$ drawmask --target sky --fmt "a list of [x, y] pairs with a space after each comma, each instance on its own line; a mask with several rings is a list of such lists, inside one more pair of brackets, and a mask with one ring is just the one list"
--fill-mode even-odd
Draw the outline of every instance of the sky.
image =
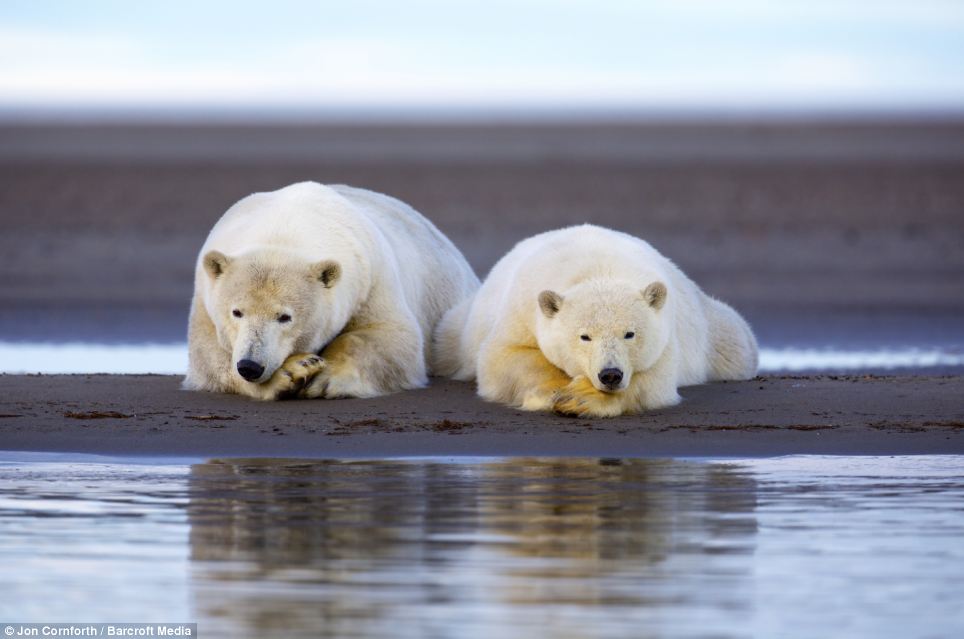
[[490, 0], [474, 2], [451, 0], [372, 0], [244, 2], [240, 0], [141, 2], [126, 0], [4, 0], [0, 5], [0, 108], [5, 109], [315, 109], [582, 109], [913, 110], [964, 111], [964, 0], [770, 0], [647, 2], [643, 0]]

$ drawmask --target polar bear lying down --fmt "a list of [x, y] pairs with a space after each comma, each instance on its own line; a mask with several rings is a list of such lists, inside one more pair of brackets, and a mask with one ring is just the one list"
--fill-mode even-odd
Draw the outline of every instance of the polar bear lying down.
[[458, 249], [429, 221], [404, 203], [383, 195], [350, 187], [300, 183], [273, 192], [252, 194], [231, 207], [213, 227], [198, 257], [189, 327], [189, 370], [183, 385], [189, 389], [237, 393], [264, 400], [288, 397], [369, 397], [426, 385], [431, 333], [444, 313], [478, 289], [478, 280]]
[[496, 264], [474, 297], [465, 299], [446, 314], [436, 332], [434, 348], [435, 371], [462, 380], [477, 379], [481, 397], [529, 410], [552, 410], [564, 414], [603, 417], [674, 405], [679, 402], [678, 387], [710, 381], [748, 379], [756, 374], [758, 357], [756, 340], [747, 323], [729, 306], [704, 294], [696, 284], [646, 242], [626, 234], [587, 224], [544, 233], [520, 242]]

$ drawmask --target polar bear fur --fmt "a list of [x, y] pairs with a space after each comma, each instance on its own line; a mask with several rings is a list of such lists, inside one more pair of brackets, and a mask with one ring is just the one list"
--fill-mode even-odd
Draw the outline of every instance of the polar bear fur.
[[584, 225], [543, 233], [520, 242], [496, 264], [476, 294], [448, 311], [435, 334], [434, 355], [437, 373], [463, 380], [477, 379], [481, 397], [528, 410], [552, 410], [565, 414], [603, 417], [674, 405], [680, 401], [677, 387], [717, 380], [749, 379], [757, 373], [757, 343], [749, 326], [731, 307], [706, 295], [682, 271], [643, 240], [606, 228]]
[[189, 389], [237, 393], [264, 400], [285, 397], [369, 397], [426, 385], [431, 333], [445, 312], [478, 289], [478, 280], [458, 249], [427, 219], [397, 199], [361, 189], [304, 182], [272, 192], [251, 194], [231, 207], [214, 226], [198, 256], [189, 329], [189, 369], [183, 386]]

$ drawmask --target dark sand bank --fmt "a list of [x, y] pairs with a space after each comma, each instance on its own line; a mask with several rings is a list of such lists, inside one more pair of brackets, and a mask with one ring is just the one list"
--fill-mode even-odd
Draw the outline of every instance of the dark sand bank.
[[0, 376], [0, 450], [163, 456], [343, 457], [537, 455], [631, 456], [761, 456], [801, 454], [964, 454], [964, 376], [844, 376], [766, 377], [747, 382], [714, 384], [683, 389], [684, 403], [671, 409], [608, 420], [586, 420], [523, 412], [483, 402], [474, 395], [473, 385], [438, 381], [429, 389], [369, 400], [255, 402], [235, 396], [179, 391], [179, 378], [162, 376]]

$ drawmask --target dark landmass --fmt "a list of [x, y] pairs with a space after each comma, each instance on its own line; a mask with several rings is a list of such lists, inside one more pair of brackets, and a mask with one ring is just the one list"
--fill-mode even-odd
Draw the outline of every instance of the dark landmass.
[[305, 180], [358, 185], [400, 197], [430, 217], [460, 247], [481, 276], [518, 240], [544, 230], [582, 222], [598, 223], [642, 236], [682, 266], [703, 287], [745, 313], [765, 344], [964, 346], [964, 121], [898, 121], [603, 123], [256, 125], [228, 124], [0, 125], [0, 340], [183, 341], [195, 257], [210, 227], [231, 204], [247, 194]]

